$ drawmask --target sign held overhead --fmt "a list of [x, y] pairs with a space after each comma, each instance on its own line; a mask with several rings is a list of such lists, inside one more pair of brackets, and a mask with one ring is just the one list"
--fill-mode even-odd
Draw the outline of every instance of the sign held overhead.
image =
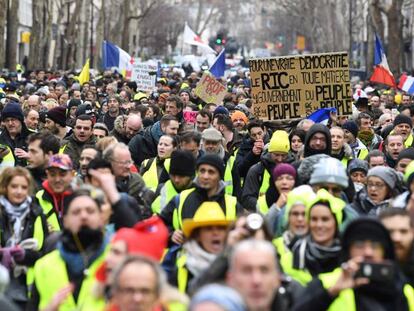
[[348, 55], [345, 51], [339, 53], [332, 53], [305, 55], [300, 55], [261, 59], [253, 59], [249, 61], [251, 83], [252, 87], [253, 109], [255, 115], [262, 120], [283, 120], [303, 118], [320, 108], [335, 107], [340, 115], [352, 115], [352, 94], [350, 80]]

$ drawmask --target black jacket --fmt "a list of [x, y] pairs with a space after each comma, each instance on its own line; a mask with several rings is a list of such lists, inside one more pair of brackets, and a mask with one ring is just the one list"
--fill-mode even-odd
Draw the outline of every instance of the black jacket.
[[261, 156], [260, 162], [252, 166], [249, 170], [245, 179], [243, 187], [242, 200], [244, 208], [250, 211], [256, 211], [256, 206], [259, 195], [259, 191], [262, 184], [265, 169], [267, 170], [270, 176], [269, 184], [269, 188], [266, 193], [266, 196], [274, 197], [277, 196], [277, 192], [273, 182], [272, 173], [275, 163], [270, 159], [270, 154], [265, 151]]
[[163, 133], [161, 130], [160, 123], [158, 122], [153, 125], [148, 127], [144, 130], [136, 134], [130, 141], [128, 145], [131, 153], [132, 158], [136, 166], [139, 168], [143, 160], [155, 157], [157, 154], [157, 148], [158, 142]]
[[[325, 125], [318, 123], [315, 124], [311, 126], [311, 127], [306, 134], [305, 138], [304, 147], [304, 156], [305, 158], [312, 155], [317, 154], [321, 154], [321, 153], [325, 154], [330, 155], [331, 151], [331, 135], [329, 130]], [[326, 138], [326, 148], [323, 150], [315, 150], [311, 148], [309, 144], [311, 139], [314, 134], [318, 132], [324, 134]]]
[[[20, 134], [13, 140], [6, 129], [3, 130], [0, 135], [0, 144], [5, 145], [6, 145], [10, 148], [12, 153], [15, 160], [15, 166], [26, 166], [26, 161], [25, 159], [21, 159], [15, 156], [14, 151], [15, 148], [20, 148], [26, 151], [27, 151], [27, 144], [26, 142], [27, 138], [31, 133], [27, 128], [25, 124], [22, 121], [22, 129]], [[0, 164], [2, 160], [3, 159], [0, 159]]]

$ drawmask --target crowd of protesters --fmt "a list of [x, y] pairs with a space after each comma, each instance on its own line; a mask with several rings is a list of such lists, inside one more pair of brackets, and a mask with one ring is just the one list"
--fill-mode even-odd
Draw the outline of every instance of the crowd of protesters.
[[172, 68], [163, 70], [152, 93], [137, 89], [137, 84], [112, 71], [106, 71], [81, 85], [73, 73], [36, 71], [18, 74], [11, 72], [0, 77], [0, 108], [1, 118], [0, 153], [0, 310], [172, 310], [216, 311], [317, 310], [414, 310], [414, 99], [408, 94], [362, 83], [353, 84], [353, 115], [341, 116], [331, 113], [326, 123], [314, 123], [310, 118], [285, 124], [260, 121], [253, 115], [250, 80], [243, 70], [223, 80], [228, 90], [222, 103], [205, 103], [193, 93], [202, 73], [178, 71]]

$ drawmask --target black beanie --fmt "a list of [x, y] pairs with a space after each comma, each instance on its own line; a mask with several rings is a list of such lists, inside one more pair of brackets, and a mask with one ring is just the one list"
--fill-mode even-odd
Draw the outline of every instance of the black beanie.
[[414, 160], [414, 149], [413, 147], [409, 147], [411, 148], [404, 149], [400, 152], [398, 157], [397, 159], [397, 163], [402, 159], [409, 159]]
[[219, 172], [222, 179], [224, 178], [225, 165], [223, 161], [218, 155], [214, 154], [206, 154], [204, 155], [198, 159], [197, 164], [197, 170], [199, 166], [203, 164], [207, 164], [216, 167]]
[[22, 109], [19, 103], [15, 102], [9, 102], [4, 108], [1, 113], [1, 118], [3, 121], [7, 118], [13, 118], [17, 119], [22, 122], [24, 122], [24, 117]]
[[403, 114], [400, 114], [396, 116], [393, 123], [394, 127], [400, 124], [408, 124], [412, 129], [412, 121], [410, 117]]
[[384, 255], [385, 259], [389, 259], [393, 260], [395, 258], [393, 242], [392, 241], [389, 233], [379, 220], [372, 217], [362, 216], [358, 218], [351, 221], [348, 225], [343, 233], [342, 238], [342, 249], [345, 261], [349, 259], [351, 245], [357, 241], [375, 241], [381, 243], [384, 250]]
[[71, 99], [68, 103], [67, 108], [69, 112], [71, 108], [75, 106], [77, 107], [82, 104], [82, 101], [78, 99]]
[[342, 128], [347, 130], [351, 133], [352, 133], [355, 138], [357, 138], [358, 134], [358, 126], [356, 122], [354, 121], [346, 121], [342, 126]]
[[66, 108], [63, 106], [59, 106], [54, 108], [53, 108], [48, 111], [47, 111], [45, 116], [61, 126], [66, 126]]
[[186, 150], [174, 150], [171, 155], [171, 161], [169, 174], [176, 175], [185, 176], [189, 176], [191, 177], [195, 175], [195, 158], [194, 156], [190, 151]]

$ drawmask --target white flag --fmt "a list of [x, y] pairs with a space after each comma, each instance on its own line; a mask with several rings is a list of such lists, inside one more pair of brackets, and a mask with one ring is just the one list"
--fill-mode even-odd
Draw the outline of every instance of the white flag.
[[189, 27], [187, 23], [186, 22], [185, 26], [183, 38], [184, 43], [201, 47], [203, 49], [207, 52], [216, 54], [215, 53], [215, 51], [206, 43]]

